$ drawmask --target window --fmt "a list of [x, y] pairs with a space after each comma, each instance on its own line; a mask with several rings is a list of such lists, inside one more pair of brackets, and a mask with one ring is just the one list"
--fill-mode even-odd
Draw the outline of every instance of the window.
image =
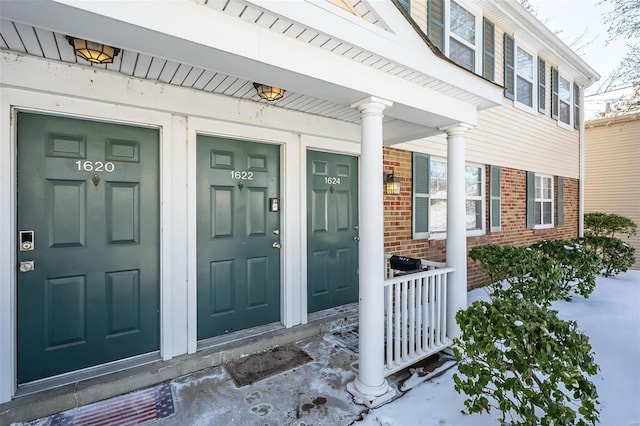
[[[425, 154], [414, 153], [413, 170], [413, 237], [417, 239], [430, 237], [442, 238], [446, 235], [447, 215], [447, 165], [446, 160], [436, 160]], [[484, 169], [480, 166], [467, 165], [465, 169], [466, 215], [466, 229], [470, 235], [479, 235], [484, 233]]]
[[475, 14], [467, 8], [454, 0], [428, 0], [428, 6], [427, 11], [428, 15], [427, 24], [428, 35], [431, 41], [446, 55], [456, 63], [473, 72], [477, 71], [478, 45], [478, 41], [480, 37], [480, 14]]
[[572, 96], [571, 95], [571, 83], [567, 80], [560, 76], [559, 78], [558, 95], [559, 104], [558, 106], [559, 116], [559, 120], [565, 124], [569, 125], [571, 121]]
[[517, 51], [516, 74], [517, 74], [516, 95], [516, 100], [521, 103], [529, 107], [533, 107], [533, 85], [534, 73], [533, 58], [534, 57], [518, 46]]
[[553, 177], [529, 172], [527, 174], [527, 227], [532, 228], [539, 228], [552, 227], [554, 222], [553, 219], [554, 206], [553, 193]]
[[546, 64], [544, 60], [538, 57], [538, 111], [544, 113], [546, 110]]
[[476, 27], [475, 16], [454, 1], [452, 0], [450, 10], [450, 36], [449, 57], [455, 62], [473, 72], [475, 71], [475, 57]]

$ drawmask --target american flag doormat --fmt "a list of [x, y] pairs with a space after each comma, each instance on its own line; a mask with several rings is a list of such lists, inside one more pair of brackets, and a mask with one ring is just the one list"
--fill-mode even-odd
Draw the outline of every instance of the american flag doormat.
[[48, 424], [52, 426], [127, 426], [142, 425], [160, 418], [168, 417], [174, 413], [174, 407], [170, 384], [164, 384], [153, 388], [145, 389], [63, 412], [52, 416]]

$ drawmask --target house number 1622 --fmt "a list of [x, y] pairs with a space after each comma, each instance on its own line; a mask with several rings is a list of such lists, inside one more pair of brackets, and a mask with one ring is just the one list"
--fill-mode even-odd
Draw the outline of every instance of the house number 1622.
[[115, 171], [115, 164], [111, 162], [95, 161], [84, 160], [79, 160], [75, 162], [78, 171], [89, 171], [102, 172], [102, 171], [110, 173]]

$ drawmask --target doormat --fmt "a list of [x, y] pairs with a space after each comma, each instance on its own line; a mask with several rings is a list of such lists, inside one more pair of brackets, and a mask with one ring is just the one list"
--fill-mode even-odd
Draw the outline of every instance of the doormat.
[[224, 364], [224, 367], [233, 379], [237, 387], [245, 386], [282, 372], [292, 369], [313, 360], [308, 354], [293, 344], [280, 346], [265, 352], [252, 355], [233, 361]]
[[112, 398], [56, 414], [50, 418], [49, 426], [80, 426], [111, 425], [128, 426], [143, 425], [161, 418], [168, 417], [174, 413], [174, 406], [170, 384], [164, 384], [155, 387]]

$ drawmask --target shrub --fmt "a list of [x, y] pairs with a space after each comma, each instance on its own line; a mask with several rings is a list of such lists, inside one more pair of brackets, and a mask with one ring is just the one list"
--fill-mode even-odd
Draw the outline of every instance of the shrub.
[[459, 363], [458, 368], [460, 375], [454, 374], [455, 389], [468, 395], [465, 405], [470, 413], [482, 413], [496, 409], [502, 412], [501, 422], [509, 421], [511, 425], [593, 425], [598, 421], [597, 398], [596, 388], [587, 376], [597, 374], [598, 367], [593, 358], [587, 336], [578, 332], [576, 322], [559, 320], [556, 312], [523, 299], [497, 297], [490, 302], [477, 301], [457, 313], [456, 318], [461, 328], [461, 337], [455, 340], [454, 353]]
[[596, 251], [576, 241], [554, 240], [548, 240], [533, 245], [532, 248], [542, 251], [553, 259], [560, 263], [560, 297], [565, 300], [571, 300], [572, 294], [579, 294], [587, 299], [595, 288], [596, 282], [596, 277], [600, 272], [602, 268], [602, 262]]
[[620, 215], [596, 212], [594, 213], [586, 213], [584, 216], [585, 236], [606, 236], [613, 237], [616, 235], [614, 234], [631, 236], [636, 234], [637, 226], [632, 220]]
[[583, 244], [596, 252], [602, 260], [602, 267], [601, 274], [607, 277], [614, 276], [621, 272], [627, 271], [635, 262], [635, 248], [617, 238], [605, 236], [586, 236], [583, 240]]
[[[480, 263], [481, 267], [489, 276], [492, 281], [491, 290], [494, 297], [520, 297], [543, 306], [549, 306], [551, 302], [562, 298], [561, 271], [560, 263], [541, 251], [526, 247], [486, 245], [472, 248], [468, 256]], [[506, 281], [507, 285], [503, 285], [502, 281]]]

